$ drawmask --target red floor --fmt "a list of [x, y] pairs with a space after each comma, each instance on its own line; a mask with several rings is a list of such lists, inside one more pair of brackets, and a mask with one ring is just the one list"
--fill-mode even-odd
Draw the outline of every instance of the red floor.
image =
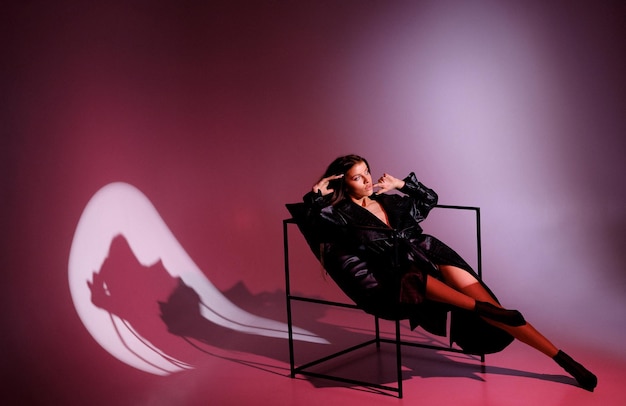
[[[287, 343], [276, 342], [272, 345], [259, 345], [256, 349], [248, 348], [251, 352], [224, 350], [200, 346], [204, 355], [201, 365], [195, 370], [166, 378], [162, 393], [156, 395], [152, 404], [279, 405], [316, 405], [320, 404], [363, 405], [371, 404], [470, 405], [601, 405], [606, 406], [626, 404], [626, 358], [623, 351], [619, 354], [590, 346], [572, 346], [560, 339], [567, 351], [597, 374], [600, 383], [593, 393], [580, 389], [573, 380], [552, 361], [521, 343], [516, 342], [499, 354], [488, 355], [483, 367], [478, 359], [461, 354], [417, 348], [404, 348], [403, 373], [404, 399], [398, 399], [392, 394], [382, 394], [374, 390], [328, 380], [298, 376], [294, 379], [289, 378]], [[332, 361], [328, 367], [316, 367], [318, 372], [331, 372], [361, 379], [368, 379], [394, 386], [394, 348], [384, 344], [379, 352], [373, 347], [362, 349], [340, 361]], [[331, 342], [340, 342], [337, 347], [358, 341], [364, 332], [358, 326], [362, 318], [358, 314], [344, 318], [350, 327], [346, 330], [338, 329]], [[334, 346], [296, 344], [296, 361], [302, 363]], [[405, 336], [424, 338], [422, 334], [415, 332]], [[327, 314], [325, 320], [339, 319]]]
[[[593, 369], [601, 381], [593, 394], [574, 386], [574, 381], [563, 373], [556, 365], [516, 343], [506, 352], [488, 357], [484, 373], [479, 362], [428, 350], [410, 350], [405, 357], [404, 399], [399, 399], [360, 388], [318, 379], [288, 378], [288, 366], [266, 358], [240, 354], [223, 354], [223, 358], [216, 357], [203, 368], [208, 379], [185, 393], [181, 393], [177, 400], [197, 404], [241, 405], [245, 404], [312, 405], [322, 403], [349, 405], [377, 404], [470, 405], [624, 405], [626, 392], [622, 382], [626, 376], [626, 360], [616, 360], [613, 356], [590, 350], [576, 349], [577, 356]], [[382, 362], [391, 367], [383, 373], [376, 369], [364, 375], [373, 376], [380, 372], [382, 383], [392, 383], [393, 355], [384, 350], [379, 354], [354, 361], [355, 368], [350, 372], [362, 374], [364, 368], [378, 368]], [[215, 377], [215, 371], [219, 371], [219, 377]]]
[[[589, 405], [613, 406], [626, 405], [626, 351], [622, 348], [602, 348], [597, 342], [582, 344], [564, 334], [550, 334], [553, 341], [599, 376], [599, 385], [592, 394], [576, 386], [575, 381], [549, 359], [517, 341], [501, 353], [488, 355], [484, 367], [477, 358], [450, 352], [409, 347], [403, 350], [403, 399], [361, 387], [327, 380], [301, 377], [290, 378], [288, 342], [282, 338], [261, 337], [218, 328], [186, 329], [186, 334], [195, 338], [170, 337], [168, 353], [193, 365], [191, 369], [165, 376], [160, 376], [141, 371], [123, 363], [104, 350], [79, 326], [75, 334], [69, 336], [61, 330], [39, 335], [21, 335], [13, 347], [17, 349], [31, 347], [29, 359], [14, 356], [15, 350], [2, 359], [5, 375], [1, 382], [0, 403], [14, 405], [212, 405], [374, 405], [496, 405], [562, 405], [566, 406]], [[372, 318], [359, 310], [316, 310], [309, 304], [297, 304], [293, 311], [299, 325], [327, 339], [331, 344], [295, 343], [296, 362], [300, 364], [371, 337]], [[384, 344], [379, 352], [371, 346], [315, 369], [321, 372], [331, 372], [359, 379], [367, 379], [387, 385], [394, 385], [395, 374], [393, 346]], [[252, 301], [256, 303], [257, 314], [279, 320], [284, 318], [284, 294], [278, 293], [246, 302], [241, 293], [237, 302], [249, 311]], [[403, 325], [403, 339], [434, 340], [419, 331], [411, 332]], [[393, 324], [383, 321], [383, 332], [387, 334]], [[437, 338], [437, 342], [445, 345], [445, 340]]]

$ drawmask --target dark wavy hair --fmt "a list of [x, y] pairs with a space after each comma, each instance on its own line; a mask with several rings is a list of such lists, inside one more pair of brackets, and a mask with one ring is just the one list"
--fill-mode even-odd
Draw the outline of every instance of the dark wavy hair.
[[354, 154], [337, 157], [328, 167], [321, 179], [327, 177], [335, 175], [344, 175], [344, 177], [330, 181], [329, 188], [334, 190], [330, 200], [333, 205], [347, 197], [345, 178], [346, 173], [356, 164], [363, 162], [367, 167], [369, 172], [371, 172], [369, 164], [365, 158]]

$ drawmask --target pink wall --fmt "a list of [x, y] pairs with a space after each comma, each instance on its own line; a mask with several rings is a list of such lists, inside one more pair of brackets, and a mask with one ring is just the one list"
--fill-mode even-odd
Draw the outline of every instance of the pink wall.
[[[335, 156], [353, 152], [368, 156], [376, 174], [386, 171], [400, 177], [411, 171], [439, 192], [441, 203], [474, 205], [482, 207], [485, 278], [506, 303], [517, 306], [551, 333], [576, 336], [600, 346], [619, 343], [626, 339], [624, 253], [626, 222], [625, 199], [626, 99], [623, 6], [553, 7], [485, 2], [480, 5], [403, 2], [252, 2], [246, 5], [205, 5], [122, 1], [101, 6], [69, 1], [62, 5], [44, 2], [15, 5], [1, 17], [3, 43], [1, 180], [3, 297], [2, 328], [3, 373], [9, 385], [48, 389], [57, 400], [105, 396], [112, 374], [124, 374], [124, 383], [112, 386], [127, 394], [150, 392], [155, 384], [153, 376], [126, 366], [101, 348], [91, 337], [76, 314], [68, 285], [68, 256], [80, 214], [94, 193], [110, 182], [122, 181], [134, 185], [148, 197], [186, 251], [217, 289], [232, 293], [242, 283], [256, 299], [283, 291], [281, 220], [287, 216], [283, 203], [298, 200]], [[81, 383], [71, 397], [52, 375]], [[37, 390], [28, 392], [32, 400], [38, 400]], [[284, 317], [280, 308], [271, 314]]]

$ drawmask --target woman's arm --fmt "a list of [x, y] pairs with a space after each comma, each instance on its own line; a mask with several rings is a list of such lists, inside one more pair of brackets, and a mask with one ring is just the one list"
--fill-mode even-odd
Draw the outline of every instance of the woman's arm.
[[312, 187], [312, 192], [316, 193], [320, 193], [325, 196], [334, 192], [334, 190], [329, 188], [330, 182], [334, 180], [342, 178], [344, 175], [340, 173], [339, 175], [335, 175], [323, 178], [317, 183]]
[[420, 182], [417, 179], [413, 171], [407, 177], [402, 180], [398, 179], [387, 173], [382, 176], [374, 186], [379, 188], [375, 194], [381, 194], [395, 189], [411, 197], [422, 201], [426, 204], [432, 206], [436, 205], [438, 200], [438, 196], [432, 189], [428, 188]]
[[418, 181], [414, 173], [412, 171], [404, 180], [404, 186], [398, 189], [403, 193], [419, 200], [425, 205], [431, 208], [437, 204], [438, 200], [438, 196], [436, 192]]
[[404, 207], [418, 223], [425, 218], [433, 207], [435, 207], [438, 201], [438, 195], [431, 189], [427, 187], [417, 180], [415, 175], [412, 171], [407, 177], [401, 180], [394, 177], [388, 174], [383, 175], [375, 186], [381, 188], [376, 192], [379, 194], [395, 189], [406, 195], [403, 199], [405, 201], [399, 204]]

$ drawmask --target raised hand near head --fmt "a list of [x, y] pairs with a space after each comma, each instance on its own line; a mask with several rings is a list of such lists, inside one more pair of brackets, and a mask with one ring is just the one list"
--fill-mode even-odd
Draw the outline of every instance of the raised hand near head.
[[337, 179], [343, 178], [344, 174], [341, 174], [337, 175], [333, 175], [328, 177], [322, 178], [319, 182], [314, 185], [312, 189], [314, 193], [322, 192], [320, 193], [324, 196], [325, 196], [334, 192], [334, 189], [330, 189], [329, 186], [330, 182]]
[[380, 188], [376, 192], [376, 194], [381, 194], [396, 189], [401, 189], [406, 183], [402, 180], [396, 178], [384, 172], [383, 176], [378, 179], [378, 182], [372, 186]]

